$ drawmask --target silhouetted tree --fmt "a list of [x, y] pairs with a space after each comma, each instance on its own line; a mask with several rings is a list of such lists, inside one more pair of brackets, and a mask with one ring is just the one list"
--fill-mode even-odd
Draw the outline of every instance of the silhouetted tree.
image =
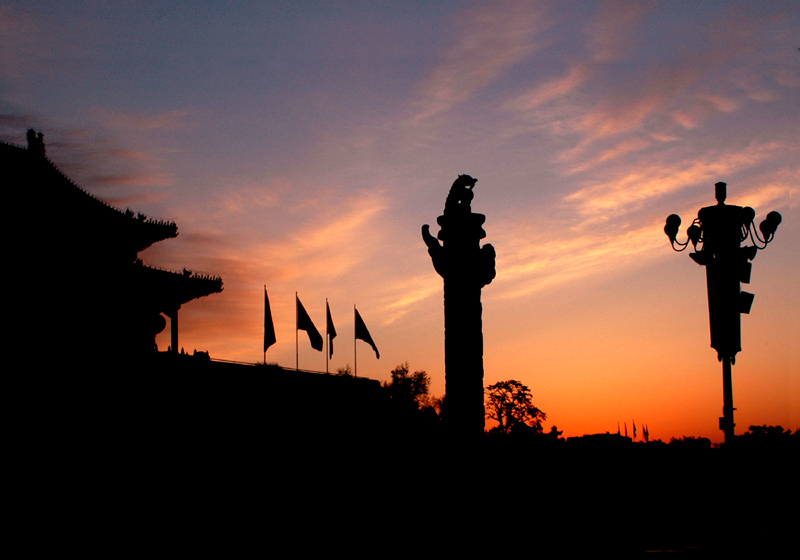
[[349, 363], [346, 366], [337, 368], [337, 372], [336, 375], [346, 377], [353, 377], [354, 375], [353, 370]]
[[393, 420], [396, 433], [402, 433], [417, 438], [423, 435], [434, 435], [438, 427], [443, 399], [439, 399], [429, 394], [430, 378], [424, 370], [410, 372], [408, 361], [395, 367], [391, 372], [391, 381], [383, 383], [383, 387], [389, 402], [388, 410]]
[[257, 367], [262, 368], [269, 370], [281, 370], [280, 365], [276, 362], [260, 362], [256, 364]]
[[424, 370], [419, 370], [409, 374], [409, 364], [406, 362], [395, 367], [391, 372], [391, 382], [384, 384], [392, 401], [401, 406], [411, 408], [421, 409], [432, 405], [429, 394], [430, 378]]
[[753, 438], [767, 440], [781, 440], [791, 438], [791, 430], [788, 429], [784, 430], [782, 426], [777, 426], [763, 425], [761, 426], [751, 425], [747, 433], [743, 434], [743, 438]]
[[430, 396], [428, 399], [429, 406], [436, 415], [441, 418], [443, 410], [445, 407], [445, 397], [440, 397]]
[[785, 429], [781, 426], [776, 426], [764, 425], [760, 426], [752, 425], [747, 432], [740, 436], [737, 436], [737, 445], [742, 446], [776, 449], [785, 448], [793, 444], [797, 447], [800, 443], [800, 432], [796, 431], [793, 435], [790, 429]]
[[486, 411], [487, 418], [497, 421], [498, 425], [490, 430], [491, 432], [507, 434], [513, 429], [525, 426], [538, 433], [542, 433], [542, 422], [547, 417], [545, 413], [533, 405], [531, 391], [528, 387], [516, 380], [508, 380], [493, 384], [486, 389], [487, 400]]
[[680, 438], [671, 438], [671, 439], [668, 445], [671, 449], [675, 449], [687, 451], [694, 451], [711, 449], [711, 442], [709, 438], [699, 437], [684, 436]]

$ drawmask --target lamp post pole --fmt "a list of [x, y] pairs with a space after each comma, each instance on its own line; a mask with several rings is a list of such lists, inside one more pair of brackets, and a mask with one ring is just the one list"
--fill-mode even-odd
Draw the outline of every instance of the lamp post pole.
[[[723, 415], [719, 420], [719, 427], [725, 433], [725, 444], [732, 444], [734, 436], [732, 369], [737, 354], [741, 349], [741, 313], [749, 313], [754, 298], [753, 294], [741, 290], [741, 283], [750, 283], [751, 262], [759, 249], [764, 249], [773, 239], [781, 218], [779, 212], [770, 212], [759, 226], [763, 238], [759, 236], [754, 225], [755, 209], [725, 204], [727, 183], [719, 182], [715, 184], [716, 205], [702, 208], [698, 211], [698, 217], [687, 230], [688, 241], [681, 243], [676, 240], [681, 221], [679, 215], [673, 214], [667, 218], [664, 230], [670, 240], [673, 249], [679, 252], [685, 250], [691, 241], [695, 250], [689, 256], [698, 264], [706, 268], [711, 345], [717, 352], [718, 360], [723, 364]], [[749, 236], [754, 244], [743, 248], [742, 244]]]

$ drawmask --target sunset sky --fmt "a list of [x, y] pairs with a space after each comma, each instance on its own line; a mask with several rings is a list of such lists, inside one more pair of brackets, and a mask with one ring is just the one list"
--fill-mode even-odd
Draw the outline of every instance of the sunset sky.
[[[486, 385], [515, 378], [532, 388], [535, 403], [567, 437], [648, 424], [652, 440], [693, 435], [723, 441], [717, 418], [722, 415], [721, 366], [709, 344], [705, 272], [684, 253], [674, 253], [662, 230], [667, 214], [682, 216], [680, 240], [700, 207], [714, 204], [714, 182], [728, 182], [728, 203], [755, 207], [757, 224], [773, 209], [784, 216], [774, 241], [753, 263], [751, 315], [742, 318], [743, 348], [733, 369], [737, 434], [757, 423], [800, 428], [800, 206], [800, 13], [797, 2], [446, 2], [313, 1], [271, 2], [63, 2], [0, 1], [0, 140], [24, 145], [27, 126], [44, 131], [48, 156], [84, 189], [116, 206], [178, 222], [179, 237], [153, 246], [139, 256], [151, 266], [221, 275], [225, 291], [184, 305], [180, 317], [182, 347], [209, 351], [213, 359], [262, 361], [263, 291], [268, 288], [278, 340], [266, 360], [295, 367], [295, 291], [323, 334], [327, 297], [339, 335], [330, 369], [353, 364], [353, 304], [357, 305], [382, 355], [379, 361], [366, 343], [358, 342], [358, 375], [383, 380], [402, 361], [431, 374], [433, 394], [444, 394], [442, 281], [432, 268], [419, 228], [440, 216], [449, 187], [459, 173], [478, 177], [472, 211], [485, 214], [487, 239], [497, 250], [497, 279], [483, 290]], [[325, 371], [325, 357], [300, 336], [300, 368]], [[169, 345], [169, 327], [157, 339], [162, 350]]]

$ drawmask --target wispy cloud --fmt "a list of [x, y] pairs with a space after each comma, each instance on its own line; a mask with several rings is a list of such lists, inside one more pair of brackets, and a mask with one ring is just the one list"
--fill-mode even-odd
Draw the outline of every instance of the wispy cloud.
[[624, 140], [605, 150], [600, 151], [597, 155], [588, 155], [583, 157], [580, 162], [570, 167], [566, 171], [567, 175], [583, 172], [594, 167], [617, 159], [628, 154], [648, 148], [652, 144], [652, 140], [648, 137], [642, 136], [638, 136]]
[[286, 187], [275, 181], [258, 182], [253, 180], [242, 183], [234, 182], [227, 184], [220, 185], [217, 190], [213, 193], [212, 200], [203, 211], [215, 221], [238, 220], [236, 219], [254, 220], [257, 213], [266, 211], [277, 206], [281, 201], [281, 194]]
[[606, 0], [602, 5], [597, 18], [589, 27], [589, 37], [593, 52], [593, 60], [602, 63], [606, 63], [626, 57], [636, 45], [637, 36], [636, 32], [637, 28], [644, 18], [657, 6], [653, 3], [639, 2], [629, 2], [622, 0]]
[[[324, 195], [324, 204], [310, 209], [305, 201], [295, 206], [276, 206], [274, 197], [245, 188], [242, 192], [233, 191], [225, 197], [217, 196], [189, 211], [197, 219], [186, 221], [193, 228], [201, 228], [208, 235], [195, 239], [199, 244], [191, 250], [206, 259], [215, 256], [235, 261], [225, 264], [225, 269], [238, 271], [276, 282], [302, 281], [307, 282], [319, 282], [321, 278], [332, 283], [333, 279], [349, 272], [372, 256], [376, 240], [384, 234], [380, 217], [388, 204], [380, 191], [348, 193], [339, 199], [329, 193]], [[207, 223], [207, 215], [213, 215], [212, 225]], [[252, 266], [245, 263], [261, 263]]]
[[435, 273], [431, 270], [428, 274], [395, 280], [386, 287], [382, 302], [383, 308], [381, 312], [384, 319], [384, 324], [390, 324], [401, 318], [414, 309], [416, 305], [433, 296], [441, 294], [443, 284], [436, 280]]
[[461, 14], [453, 32], [454, 40], [423, 85], [421, 107], [412, 121], [418, 123], [442, 112], [467, 99], [497, 79], [512, 66], [531, 54], [536, 48], [535, 35], [548, 26], [548, 20], [541, 6], [523, 2], [500, 2], [483, 5]]
[[[494, 284], [494, 295], [500, 299], [513, 299], [592, 278], [603, 278], [612, 274], [627, 275], [664, 255], [663, 218], [639, 216], [632, 226], [630, 220], [620, 221], [616, 226], [585, 229], [555, 228], [561, 236], [546, 235], [543, 229], [534, 234], [527, 225], [510, 226], [496, 235], [498, 245], [503, 247], [498, 265], [502, 270]], [[763, 209], [762, 216], [774, 207], [788, 203], [790, 188], [787, 183], [773, 183], [762, 186], [754, 187], [738, 192], [736, 204]]]
[[523, 113], [534, 110], [545, 104], [562, 98], [575, 90], [585, 83], [589, 74], [589, 65], [583, 62], [572, 66], [566, 74], [538, 85], [506, 104], [506, 108]]
[[530, 238], [530, 232], [523, 227], [521, 232], [512, 228], [500, 234], [498, 242], [504, 247], [502, 254], [502, 273], [495, 282], [496, 297], [503, 299], [519, 298], [543, 290], [566, 285], [578, 280], [606, 275], [612, 271], [616, 274], [625, 273], [630, 266], [642, 266], [659, 253], [653, 250], [664, 243], [661, 223], [653, 221], [645, 225], [620, 231], [600, 230], [593, 233], [584, 231], [579, 235], [561, 229], [562, 237], [540, 235]]
[[787, 206], [790, 210], [800, 188], [797, 181], [800, 177], [799, 170], [786, 169], [782, 172], [776, 172], [770, 175], [771, 180], [762, 185], [751, 188], [737, 194], [735, 203], [740, 206], [749, 206], [758, 210], [761, 217], [765, 217], [768, 212], [779, 206]]
[[683, 104], [683, 108], [673, 110], [670, 114], [676, 122], [686, 129], [693, 129], [698, 127], [704, 121], [719, 112], [727, 113], [736, 111], [740, 108], [741, 103], [735, 99], [723, 97], [718, 95], [696, 95], [689, 99]]
[[[775, 39], [768, 32], [776, 21], [775, 15], [766, 10], [730, 9], [710, 29], [701, 17], [679, 26], [674, 23], [666, 24], [690, 39], [690, 43], [654, 43], [644, 32], [654, 17], [675, 18], [667, 7], [652, 3], [605, 2], [586, 30], [586, 41], [590, 49], [589, 57], [569, 59], [561, 75], [533, 88], [505, 104], [505, 108], [516, 113], [519, 119], [535, 123], [560, 138], [574, 137], [575, 143], [559, 152], [556, 161], [574, 166], [575, 170], [585, 170], [646, 146], [651, 139], [676, 139], [684, 132], [699, 129], [721, 115], [742, 110], [748, 101], [774, 101], [786, 93], [785, 87], [796, 87], [797, 79], [788, 77], [793, 74], [779, 58], [773, 67], [761, 68], [747, 57], [756, 49]], [[647, 65], [639, 51], [648, 48]], [[726, 74], [718, 74], [720, 66], [727, 68]], [[617, 144], [610, 148], [606, 144], [615, 139]]]
[[602, 220], [613, 214], [616, 217], [639, 208], [646, 203], [651, 203], [661, 197], [698, 184], [706, 183], [713, 184], [719, 177], [728, 176], [754, 166], [780, 154], [785, 146], [778, 143], [752, 145], [742, 150], [719, 153], [710, 152], [692, 157], [680, 157], [668, 152], [649, 158], [649, 162], [641, 161], [636, 165], [627, 165], [614, 172], [615, 176], [593, 181], [564, 199], [583, 219]]
[[[663, 219], [668, 214], [681, 209], [662, 210], [662, 203], [669, 195], [703, 185], [708, 187], [721, 178], [736, 176], [744, 178], [737, 185], [735, 204], [757, 208], [762, 216], [770, 210], [790, 206], [798, 175], [797, 167], [786, 167], [782, 170], [771, 169], [766, 176], [761, 172], [765, 163], [785, 161], [794, 148], [778, 143], [765, 143], [727, 152], [707, 152], [689, 158], [673, 149], [632, 161], [562, 199], [563, 212], [546, 217], [535, 225], [517, 222], [493, 233], [493, 242], [499, 247], [498, 270], [503, 269], [495, 282], [495, 296], [501, 299], [512, 299], [582, 280], [614, 274], [631, 275], [633, 270], [657, 259], [664, 244]], [[682, 213], [692, 215], [698, 208], [691, 208]]]
[[111, 130], [120, 129], [135, 131], [153, 131], [164, 130], [171, 131], [184, 129], [192, 125], [193, 114], [187, 110], [171, 110], [159, 112], [155, 111], [149, 112], [123, 112], [107, 108], [96, 108], [94, 112], [94, 117], [100, 125]]
[[[574, 129], [582, 138], [576, 147], [562, 154], [562, 159], [571, 159], [579, 156], [592, 144], [599, 140], [634, 132], [646, 132], [654, 119], [666, 113], [697, 79], [697, 72], [690, 68], [659, 71], [630, 85], [627, 90], [608, 95], [592, 107], [577, 115], [573, 122]], [[663, 131], [663, 124], [655, 123], [658, 131]]]

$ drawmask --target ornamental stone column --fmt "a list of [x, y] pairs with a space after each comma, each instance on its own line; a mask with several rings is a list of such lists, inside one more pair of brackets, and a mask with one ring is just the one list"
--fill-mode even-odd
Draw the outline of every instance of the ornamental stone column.
[[485, 422], [484, 408], [482, 316], [481, 289], [492, 281], [496, 275], [495, 264], [496, 253], [491, 243], [480, 247], [480, 240], [487, 236], [482, 227], [486, 216], [471, 212], [471, 202], [474, 195], [473, 188], [478, 180], [468, 175], [460, 175], [453, 184], [447, 197], [443, 214], [436, 220], [441, 228], [436, 238], [432, 236], [428, 224], [422, 226], [422, 235], [436, 271], [444, 280], [445, 372], [446, 396], [443, 417], [450, 433], [457, 437], [476, 437], [483, 433]]

